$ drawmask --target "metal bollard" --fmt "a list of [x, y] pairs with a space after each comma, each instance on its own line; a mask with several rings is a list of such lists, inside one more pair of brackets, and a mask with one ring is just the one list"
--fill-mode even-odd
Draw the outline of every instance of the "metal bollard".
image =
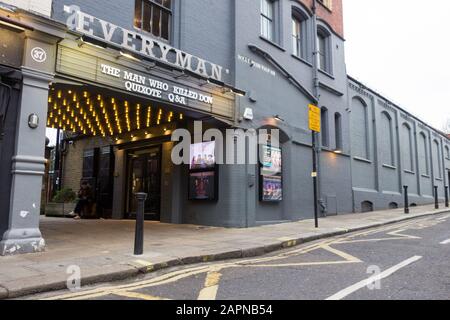
[[445, 186], [445, 205], [448, 209], [449, 207], [449, 186]]
[[404, 212], [405, 214], [409, 214], [410, 213], [409, 204], [408, 190], [408, 186], [405, 185], [404, 188]]
[[142, 255], [143, 253], [144, 239], [144, 210], [145, 202], [147, 198], [147, 194], [145, 193], [136, 193], [135, 195], [137, 203], [136, 222], [135, 236], [135, 240], [134, 255]]
[[435, 204], [435, 208], [436, 210], [439, 209], [439, 205], [438, 190], [438, 186], [435, 186], [434, 188]]

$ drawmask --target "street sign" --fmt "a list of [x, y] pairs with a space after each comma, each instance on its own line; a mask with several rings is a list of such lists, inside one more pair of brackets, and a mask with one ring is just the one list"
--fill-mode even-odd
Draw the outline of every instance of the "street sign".
[[309, 105], [309, 127], [312, 131], [320, 133], [321, 131], [321, 109], [318, 107], [314, 105]]

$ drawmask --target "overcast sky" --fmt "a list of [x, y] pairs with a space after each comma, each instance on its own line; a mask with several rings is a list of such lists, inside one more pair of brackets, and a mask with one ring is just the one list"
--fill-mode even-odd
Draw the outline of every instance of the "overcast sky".
[[442, 130], [446, 119], [450, 119], [450, 0], [425, 1], [413, 0], [344, 0], [344, 6], [347, 67], [349, 74], [438, 129]]

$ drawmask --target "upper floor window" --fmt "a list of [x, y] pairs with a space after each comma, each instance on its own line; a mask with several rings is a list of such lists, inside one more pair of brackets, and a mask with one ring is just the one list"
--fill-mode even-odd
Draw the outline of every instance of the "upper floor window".
[[135, 13], [134, 26], [152, 34], [157, 37], [167, 40], [170, 38], [170, 29], [172, 14], [171, 8], [172, 4], [172, 0], [135, 0]]
[[422, 131], [419, 136], [419, 152], [420, 166], [420, 170], [423, 175], [429, 176], [430, 172], [429, 157], [428, 145], [426, 136]]
[[328, 109], [324, 107], [322, 107], [321, 110], [321, 128], [322, 146], [325, 147], [329, 148], [329, 132], [328, 113]]
[[308, 50], [307, 45], [308, 25], [307, 23], [308, 19], [307, 15], [302, 12], [297, 8], [293, 6], [292, 11], [292, 39], [293, 55], [305, 60], [309, 60], [307, 56]]
[[261, 36], [271, 41], [275, 41], [275, 29], [274, 14], [275, 10], [274, 5], [274, 1], [272, 0], [261, 0]]
[[402, 152], [404, 169], [410, 172], [414, 172], [414, 150], [413, 141], [412, 130], [410, 126], [406, 123], [405, 122], [402, 126], [403, 137], [402, 142]]
[[331, 39], [330, 40], [330, 35], [323, 30], [319, 29], [318, 32], [317, 36], [318, 46], [318, 61], [320, 70], [324, 71], [331, 74], [332, 70], [331, 65], [332, 65], [331, 61], [330, 43]]
[[335, 113], [335, 145], [336, 151], [338, 151], [342, 152], [343, 150], [343, 141], [342, 122], [342, 117], [340, 113]]
[[297, 17], [293, 16], [292, 19], [292, 26], [293, 50], [293, 54], [296, 56], [301, 57], [302, 50], [301, 41], [301, 22]]

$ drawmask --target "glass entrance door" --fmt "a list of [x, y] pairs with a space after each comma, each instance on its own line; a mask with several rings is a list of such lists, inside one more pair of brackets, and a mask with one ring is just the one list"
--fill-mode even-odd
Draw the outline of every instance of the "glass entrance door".
[[148, 194], [144, 211], [146, 220], [160, 221], [161, 190], [161, 152], [160, 147], [159, 147], [128, 152], [129, 169], [128, 206], [128, 214], [129, 218], [134, 218], [136, 214], [137, 206], [134, 193], [143, 192]]

